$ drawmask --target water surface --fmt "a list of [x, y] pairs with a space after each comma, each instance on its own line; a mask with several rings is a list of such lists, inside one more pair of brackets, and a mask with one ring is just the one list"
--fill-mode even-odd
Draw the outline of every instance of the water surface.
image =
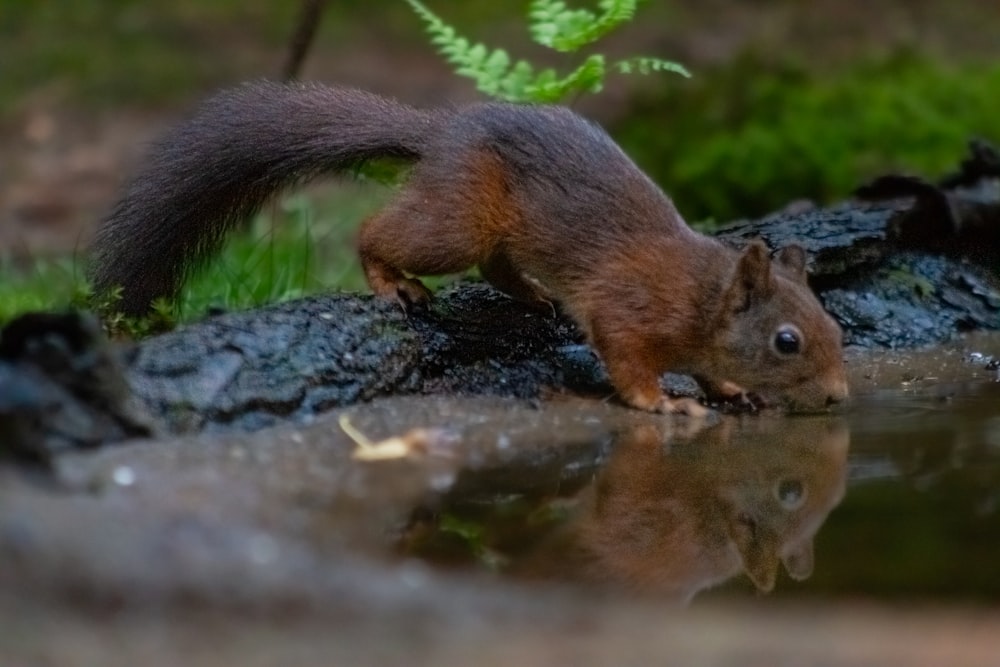
[[466, 472], [459, 485], [430, 511], [416, 512], [400, 549], [443, 565], [487, 569], [519, 579], [548, 580], [655, 595], [686, 604], [701, 593], [713, 598], [773, 597], [821, 600], [835, 598], [987, 604], [1000, 601], [1000, 385], [991, 351], [994, 339], [930, 351], [855, 357], [852, 363], [856, 396], [850, 407], [832, 416], [751, 415], [698, 425], [681, 419], [669, 426], [641, 419], [623, 421], [607, 442], [577, 460], [566, 461], [560, 477], [536, 479], [536, 461], [506, 462], [506, 478], [491, 467]]

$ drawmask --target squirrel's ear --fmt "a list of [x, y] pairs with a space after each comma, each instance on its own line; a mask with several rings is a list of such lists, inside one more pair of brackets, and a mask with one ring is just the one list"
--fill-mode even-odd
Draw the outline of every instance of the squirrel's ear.
[[754, 584], [758, 591], [765, 593], [771, 591], [775, 584], [779, 562], [778, 547], [772, 536], [761, 530], [759, 526], [754, 526], [734, 517], [729, 527], [730, 537], [735, 544], [740, 554], [745, 572]]
[[730, 303], [735, 310], [746, 310], [754, 298], [767, 296], [771, 289], [770, 281], [771, 275], [771, 263], [766, 246], [760, 241], [753, 241], [741, 252], [728, 294]]
[[793, 548], [783, 554], [781, 559], [788, 574], [797, 581], [802, 581], [809, 578], [812, 575], [814, 567], [814, 548], [812, 539], [808, 539], [800, 543], [793, 545]]
[[782, 248], [776, 255], [775, 259], [793, 278], [802, 283], [806, 283], [807, 278], [806, 269], [807, 258], [806, 253], [803, 247], [797, 244], [791, 244]]

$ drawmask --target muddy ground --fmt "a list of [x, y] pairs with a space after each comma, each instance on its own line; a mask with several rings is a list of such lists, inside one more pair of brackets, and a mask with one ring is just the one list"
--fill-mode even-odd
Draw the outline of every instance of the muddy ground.
[[[860, 459], [848, 458], [848, 428], [863, 432], [905, 403], [933, 410], [995, 380], [1000, 338], [976, 338], [931, 352], [856, 355], [848, 359], [855, 406], [843, 414], [794, 419], [777, 415], [722, 418], [708, 422], [646, 415], [593, 400], [566, 399], [539, 406], [505, 398], [391, 398], [334, 412], [306, 426], [277, 427], [253, 433], [139, 442], [58, 457], [54, 476], [10, 466], [0, 468], [0, 656], [3, 665], [191, 665], [338, 664], [371, 665], [550, 664], [823, 665], [993, 665], [1000, 650], [997, 607], [959, 599], [900, 604], [878, 594], [787, 596], [802, 584], [780, 575], [777, 598], [753, 592], [740, 566], [706, 545], [693, 562], [713, 564], [708, 572], [670, 566], [671, 554], [699, 541], [658, 521], [671, 547], [633, 587], [629, 555], [613, 557], [598, 577], [570, 575], [573, 559], [557, 561], [545, 576], [497, 575], [485, 558], [435, 568], [407, 551], [420, 518], [454, 497], [500, 497], [537, 492], [587, 499], [591, 485], [617, 471], [627, 489], [647, 478], [662, 450], [682, 473], [666, 486], [679, 488], [707, 473], [708, 497], [721, 478], [721, 490], [743, 488], [747, 479], [770, 479], [779, 470], [797, 470], [806, 502], [802, 522], [791, 521], [791, 544], [809, 540], [848, 486], [859, 483]], [[414, 445], [407, 456], [359, 461], [358, 433], [376, 443], [402, 434]], [[865, 559], [864, 549], [846, 552], [816, 551], [817, 570], [829, 569], [838, 558]], [[735, 574], [743, 587], [701, 600], [703, 589]], [[809, 579], [813, 563], [794, 565], [785, 551], [785, 568]], [[638, 455], [638, 467], [623, 468], [622, 452]], [[967, 433], [956, 454], [975, 445]]]

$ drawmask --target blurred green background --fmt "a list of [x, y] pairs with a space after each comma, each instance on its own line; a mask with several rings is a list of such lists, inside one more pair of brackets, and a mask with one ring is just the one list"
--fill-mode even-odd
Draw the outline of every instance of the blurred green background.
[[[956, 165], [968, 137], [1000, 140], [1000, 4], [993, 0], [871, 0], [863, 4], [829, 0], [647, 0], [634, 21], [597, 46], [611, 56], [645, 54], [680, 61], [695, 75], [690, 80], [670, 75], [612, 79], [602, 94], [572, 101], [574, 107], [605, 124], [629, 154], [673, 196], [683, 214], [695, 224], [762, 215], [793, 200], [836, 201], [869, 177], [892, 170], [937, 177]], [[0, 166], [0, 320], [26, 308], [51, 307], [80, 289], [82, 247], [147, 143], [196, 101], [216, 88], [252, 78], [279, 76], [300, 7], [299, 2], [79, 0], [70, 4], [0, 0], [0, 136], [5, 154]], [[317, 289], [364, 287], [354, 268], [352, 236], [359, 220], [388, 196], [386, 188], [370, 185], [328, 185], [306, 189], [305, 200], [278, 203], [264, 214], [227, 267], [204, 278], [205, 290], [185, 295], [186, 311], [194, 315], [213, 302], [230, 306], [291, 297]], [[471, 83], [454, 75], [429, 44], [419, 20], [401, 0], [330, 0], [302, 78], [361, 86], [420, 105], [478, 99]], [[525, 2], [426, 0], [429, 7], [469, 36], [523, 57], [556, 65], [569, 64], [529, 43], [524, 26]], [[274, 247], [287, 238], [309, 248], [295, 256]], [[220, 296], [219, 284], [228, 281], [247, 298]]]

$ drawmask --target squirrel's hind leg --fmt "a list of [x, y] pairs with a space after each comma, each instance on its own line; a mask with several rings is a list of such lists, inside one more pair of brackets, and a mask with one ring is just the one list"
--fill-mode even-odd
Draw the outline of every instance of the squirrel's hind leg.
[[387, 208], [365, 220], [359, 231], [359, 255], [368, 284], [377, 296], [400, 299], [405, 305], [425, 302], [431, 298], [431, 292], [414, 276], [459, 273], [477, 264], [482, 253], [477, 244], [478, 234], [453, 211], [435, 210], [434, 204], [443, 208], [443, 203], [405, 190]]

